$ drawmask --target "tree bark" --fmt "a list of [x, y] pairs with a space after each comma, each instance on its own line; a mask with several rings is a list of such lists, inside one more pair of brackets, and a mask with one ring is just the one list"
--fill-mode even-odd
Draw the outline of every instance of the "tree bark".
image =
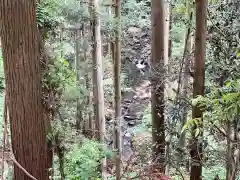
[[226, 172], [226, 179], [229, 180], [234, 180], [237, 178], [237, 174], [239, 166], [240, 158], [240, 151], [239, 130], [238, 131], [239, 127], [238, 119], [239, 115], [239, 109], [236, 116], [234, 119], [235, 120], [228, 120], [226, 121], [227, 129], [227, 153]]
[[[168, 63], [169, 63], [169, 55], [170, 51], [169, 42], [170, 42], [169, 38], [169, 34], [170, 22], [169, 23], [170, 17], [170, 3], [172, 2], [168, 2], [166, 1], [164, 5], [165, 9], [165, 19], [164, 36], [164, 65], [167, 69], [166, 75], [168, 76], [170, 72], [170, 67]], [[165, 157], [166, 163], [165, 174], [169, 175], [170, 165], [169, 161], [170, 157], [170, 153], [171, 149], [170, 148], [171, 134], [169, 140], [166, 144], [166, 159]], [[166, 87], [165, 86], [165, 90], [164, 95], [166, 99], [167, 96], [168, 88]], [[167, 79], [166, 77], [167, 82], [165, 83], [168, 83], [168, 77]], [[165, 108], [165, 112], [166, 114], [166, 110]], [[169, 128], [170, 130], [170, 127]], [[167, 134], [167, 131], [166, 132]]]
[[164, 4], [163, 0], [152, 0], [151, 6], [152, 12], [152, 63], [152, 76], [151, 83], [152, 87], [151, 94], [152, 122], [152, 126], [153, 156], [157, 161], [158, 166], [156, 168], [161, 172], [165, 173], [165, 138], [164, 111], [165, 107], [164, 98], [164, 44], [164, 29], [165, 23], [164, 8]]
[[[46, 124], [48, 119], [46, 119], [44, 107], [42, 100], [41, 70], [40, 57], [40, 35], [37, 28], [35, 11], [36, 7], [36, 1], [32, 0], [0, 0], [1, 25], [2, 43], [3, 49], [4, 69], [6, 80], [6, 89], [8, 104], [12, 144], [13, 153], [16, 159], [31, 175], [40, 180], [49, 180], [49, 172], [48, 168], [51, 168], [52, 162], [48, 153], [49, 150], [47, 144], [47, 132]], [[32, 179], [24, 173], [18, 166], [14, 165], [14, 179], [27, 180]]]
[[96, 134], [97, 139], [98, 139], [102, 142], [104, 142], [104, 137], [103, 133], [105, 133], [105, 127], [104, 106], [104, 101], [103, 80], [103, 73], [102, 56], [101, 39], [100, 24], [100, 20], [98, 16], [96, 11], [97, 5], [98, 4], [97, 0], [92, 0], [93, 6], [93, 21], [92, 19], [93, 27], [93, 37], [92, 35], [93, 41], [93, 74], [94, 82], [93, 87], [94, 99], [96, 106]]
[[[185, 39], [185, 44], [183, 56], [183, 61], [184, 65], [183, 70], [183, 91], [182, 95], [184, 99], [183, 101], [182, 99], [183, 111], [181, 115], [181, 130], [187, 121], [188, 108], [188, 104], [186, 101], [188, 93], [189, 79], [189, 73], [190, 57], [191, 59], [190, 55], [192, 48], [192, 35], [191, 37], [192, 24], [193, 14], [192, 9], [187, 10], [189, 11], [189, 15], [188, 26]], [[183, 158], [183, 154], [185, 146], [185, 139], [186, 133], [184, 130], [180, 136], [179, 142], [180, 156], [180, 160], [184, 159]]]
[[[104, 104], [104, 100], [103, 79], [103, 75], [102, 54], [101, 37], [100, 18], [99, 18], [97, 13], [98, 7], [98, 0], [93, 0], [91, 1], [92, 13], [92, 27], [93, 35], [92, 33], [93, 43], [93, 50], [92, 48], [93, 54], [93, 86], [94, 106], [95, 119], [96, 137], [100, 142], [104, 144], [105, 130], [105, 116], [104, 109], [105, 111]], [[102, 170], [103, 178], [105, 175], [106, 161], [105, 157], [102, 161]]]
[[[76, 31], [75, 44], [75, 51], [76, 55], [75, 62], [76, 80], [77, 86], [81, 85], [80, 84], [80, 71], [81, 67], [80, 65], [81, 61], [80, 54], [80, 45], [78, 44], [80, 44], [79, 40], [80, 42], [80, 28], [76, 30], [77, 32]], [[83, 122], [83, 118], [82, 105], [80, 101], [80, 97], [77, 98], [76, 115], [76, 128], [79, 132], [81, 129], [81, 123]]]
[[[90, 82], [89, 71], [89, 63], [86, 63], [87, 65], [84, 77], [85, 77], [85, 80], [86, 88], [89, 93], [87, 97], [87, 107], [88, 105], [87, 111], [88, 117], [84, 123], [83, 132], [83, 134], [90, 138], [91, 138], [93, 133], [92, 132], [93, 128], [92, 123], [92, 112], [91, 108], [92, 102]], [[83, 57], [83, 61], [86, 62], [87, 62], [87, 52], [88, 46], [84, 46], [86, 45], [84, 42]], [[82, 27], [82, 36], [84, 39], [84, 41], [87, 41], [87, 37], [88, 38], [85, 33], [86, 32], [86, 28], [83, 22]]]
[[[204, 95], [204, 89], [205, 73], [204, 64], [205, 60], [206, 40], [206, 22], [207, 0], [196, 0], [196, 19], [195, 50], [195, 57], [194, 72], [193, 93], [193, 97], [196, 97], [198, 95]], [[201, 177], [202, 171], [202, 159], [203, 155], [202, 140], [203, 133], [200, 133], [198, 137], [195, 137], [195, 133], [193, 133], [192, 136], [192, 141], [190, 153], [191, 157], [191, 165], [190, 180], [200, 180], [203, 178]], [[192, 117], [195, 118], [201, 118], [202, 120], [202, 112], [200, 108], [201, 107], [195, 106], [193, 108]]]
[[173, 22], [172, 24], [173, 18], [173, 14], [172, 16], [173, 12], [172, 14], [173, 10], [173, 5], [172, 5], [174, 2], [174, 0], [170, 0], [169, 7], [169, 37], [168, 42], [169, 40], [168, 45], [168, 57], [171, 61], [172, 53], [172, 38], [171, 36], [172, 32], [171, 34], [172, 30], [172, 26]]
[[170, 16], [170, 4], [167, 0], [164, 5], [165, 11], [165, 19], [164, 34], [164, 65], [168, 67], [169, 55], [169, 34], [170, 22], [169, 24]]
[[121, 43], [120, 41], [121, 37], [120, 33], [121, 27], [120, 21], [121, 11], [121, 1], [119, 0], [115, 0], [115, 17], [117, 20], [118, 25], [116, 30], [115, 39], [115, 47], [116, 49], [114, 57], [114, 78], [115, 94], [115, 98], [114, 96], [115, 102], [115, 139], [115, 149], [117, 150], [116, 161], [116, 179], [119, 180], [121, 179], [121, 163], [122, 145], [121, 126], [121, 73], [120, 75], [121, 69], [121, 49], [120, 45]]

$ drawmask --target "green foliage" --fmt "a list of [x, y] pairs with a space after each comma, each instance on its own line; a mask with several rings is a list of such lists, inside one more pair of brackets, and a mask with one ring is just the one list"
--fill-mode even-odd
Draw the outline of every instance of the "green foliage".
[[37, 3], [36, 14], [38, 28], [39, 28], [41, 33], [42, 33], [43, 38], [45, 39], [48, 37], [49, 33], [49, 31], [54, 31], [54, 30], [59, 24], [62, 20], [62, 19], [59, 15], [58, 17], [59, 7], [59, 0], [44, 0], [39, 3]]
[[199, 103], [200, 103], [204, 106], [206, 111], [212, 113], [207, 113], [207, 118], [211, 118], [214, 123], [214, 121], [233, 120], [234, 118], [238, 113], [240, 106], [240, 80], [236, 80], [234, 81], [229, 81], [221, 88], [213, 88], [212, 92], [205, 97], [200, 99]]
[[88, 11], [88, 7], [87, 3], [85, 3], [81, 0], [80, 1], [74, 0], [69, 0], [67, 1], [63, 1], [61, 4], [61, 13], [65, 19], [68, 24], [74, 25], [79, 23], [90, 19], [90, 15]]
[[129, 1], [124, 1], [122, 4], [122, 27], [125, 28], [125, 27], [127, 28], [130, 26], [146, 27], [150, 27], [151, 25], [150, 18], [151, 10], [148, 1], [143, 1], [137, 2], [134, 0], [127, 0]]
[[[126, 173], [122, 176], [125, 176], [121, 178], [121, 180], [136, 179], [138, 178], [135, 178], [139, 175], [138, 174], [137, 172], [130, 172]], [[115, 176], [112, 176], [108, 177], [108, 180], [114, 180], [117, 178]]]
[[134, 132], [136, 133], [140, 132], [144, 132], [148, 131], [151, 132], [152, 130], [152, 119], [151, 110], [151, 106], [149, 103], [149, 106], [145, 109], [143, 118], [142, 119], [142, 123], [140, 124], [135, 127], [134, 128]]
[[208, 167], [203, 167], [203, 179], [213, 179], [214, 176], [218, 175], [221, 180], [225, 179], [226, 177], [225, 172], [226, 174], [226, 170], [225, 167], [221, 166], [215, 166], [210, 168]]
[[77, 180], [81, 179], [82, 180], [95, 179], [101, 177], [101, 175], [98, 170], [101, 161], [102, 160], [100, 159], [110, 153], [102, 149], [104, 148], [97, 142], [91, 140], [85, 139], [80, 146], [80, 144], [73, 145], [75, 146], [66, 154], [66, 165], [65, 171], [67, 175], [66, 179], [69, 180]]
[[53, 62], [53, 64], [49, 64], [47, 70], [44, 72], [42, 82], [43, 80], [43, 86], [46, 88], [55, 92], [63, 92], [66, 86], [70, 85], [74, 83], [75, 74], [71, 69], [69, 66], [69, 63], [64, 59], [57, 57], [56, 57]]
[[203, 123], [202, 122], [201, 118], [196, 118], [188, 120], [184, 126], [183, 127], [181, 133], [183, 133], [183, 131], [184, 131], [191, 128], [192, 127], [194, 127], [194, 132], [193, 132], [195, 137], [197, 137], [202, 130], [201, 126], [202, 126]]
[[222, 83], [227, 80], [234, 80], [235, 78], [239, 78], [240, 59], [237, 55], [239, 51], [240, 38], [239, 36], [240, 30], [239, 26], [240, 6], [238, 2], [231, 2], [227, 3], [218, 3], [213, 6], [209, 9], [209, 24], [208, 29], [209, 37], [208, 60], [206, 64], [207, 70], [207, 76], [210, 80], [214, 80], [218, 85]]
[[77, 86], [75, 85], [71, 85], [73, 86], [68, 86], [63, 93], [63, 100], [65, 101], [69, 101], [67, 102], [71, 101], [75, 102], [77, 98], [83, 99], [84, 98], [89, 95], [88, 94], [86, 87], [85, 87], [81, 85]]
[[173, 46], [172, 49], [173, 49], [172, 52], [172, 56], [175, 57], [181, 57], [182, 55], [182, 53], [184, 49], [184, 45], [183, 41], [184, 43], [185, 33], [186, 35], [184, 27], [186, 27], [184, 23], [182, 22], [177, 22], [179, 23], [174, 23], [173, 28], [172, 26], [171, 37], [173, 43], [172, 46]]
[[[211, 93], [207, 94], [205, 97], [201, 96], [196, 97], [198, 98], [193, 99], [193, 105], [196, 106], [200, 106], [204, 112], [204, 121], [205, 119], [207, 123], [216, 123], [229, 120], [234, 120], [234, 119], [238, 114], [240, 107], [240, 80], [237, 80], [233, 81], [228, 81], [225, 85], [224, 87], [220, 88], [213, 87], [211, 91]], [[200, 118], [195, 118], [197, 119], [191, 119], [187, 121], [182, 130], [183, 131], [191, 127], [192, 126], [196, 126], [197, 128], [195, 134], [200, 134], [198, 133], [202, 130], [198, 128], [202, 126], [202, 122]]]

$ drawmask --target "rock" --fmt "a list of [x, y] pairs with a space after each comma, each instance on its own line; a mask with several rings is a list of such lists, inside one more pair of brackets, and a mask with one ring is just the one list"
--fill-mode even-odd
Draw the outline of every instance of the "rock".
[[126, 134], [125, 132], [125, 137], [130, 138], [132, 137], [132, 133], [128, 132]]
[[137, 118], [136, 115], [125, 115], [124, 118], [124, 120], [129, 121], [135, 120]]
[[136, 35], [134, 34], [139, 33], [141, 32], [141, 29], [136, 27], [129, 27], [128, 29], [128, 33]]
[[150, 37], [151, 36], [147, 33], [142, 33], [141, 35], [141, 39], [144, 39], [144, 41], [148, 41]]
[[133, 98], [135, 100], [139, 97], [136, 95], [134, 95]]
[[128, 103], [127, 104], [132, 102], [132, 100], [126, 99], [124, 99], [124, 103]]
[[132, 126], [136, 125], [136, 120], [130, 120], [132, 121], [128, 121], [128, 125]]

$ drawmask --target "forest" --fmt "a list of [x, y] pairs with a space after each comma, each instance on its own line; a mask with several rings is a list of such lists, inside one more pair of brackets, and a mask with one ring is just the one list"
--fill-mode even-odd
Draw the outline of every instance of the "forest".
[[240, 60], [240, 0], [0, 0], [0, 125], [0, 180], [177, 180], [240, 180]]

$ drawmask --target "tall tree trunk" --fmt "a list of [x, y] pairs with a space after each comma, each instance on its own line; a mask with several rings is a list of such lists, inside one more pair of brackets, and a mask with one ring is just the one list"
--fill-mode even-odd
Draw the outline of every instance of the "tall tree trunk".
[[[204, 90], [205, 72], [204, 65], [205, 60], [206, 38], [206, 18], [207, 4], [207, 0], [196, 0], [196, 19], [195, 50], [194, 76], [193, 89], [193, 97], [196, 97], [198, 95], [204, 95]], [[203, 133], [202, 133], [197, 137], [195, 137], [195, 135], [194, 130], [192, 136], [192, 141], [190, 153], [191, 157], [191, 165], [190, 180], [200, 180], [203, 178], [201, 177], [202, 171], [202, 165], [201, 161], [203, 156], [202, 141], [202, 137]], [[192, 114], [193, 118], [201, 118], [202, 120], [202, 112], [200, 108], [201, 107], [195, 106], [194, 105]]]
[[[185, 39], [185, 44], [183, 56], [183, 61], [184, 65], [183, 70], [183, 90], [182, 97], [185, 99], [181, 100], [183, 108], [183, 112], [181, 114], [181, 130], [185, 124], [187, 120], [188, 108], [188, 104], [186, 100], [187, 99], [189, 82], [189, 73], [190, 57], [191, 59], [190, 55], [192, 48], [192, 37], [194, 36], [191, 36], [192, 22], [193, 14], [192, 9], [190, 10], [189, 8], [189, 14], [188, 25], [186, 34]], [[185, 145], [185, 139], [186, 133], [184, 130], [180, 136], [179, 143], [180, 155], [179, 153], [180, 160], [179, 158], [180, 162], [183, 158], [184, 151]]]
[[234, 147], [233, 143], [234, 137], [233, 139], [234, 135], [233, 128], [230, 126], [232, 125], [231, 121], [228, 120], [227, 123], [227, 148], [228, 146], [227, 151], [227, 161], [226, 165], [227, 163], [226, 170], [226, 179], [229, 180], [235, 180], [235, 178], [233, 176], [234, 172], [233, 174], [235, 168], [234, 167], [235, 162], [234, 161], [234, 152], [233, 147]]
[[[188, 39], [187, 42], [187, 44], [185, 45], [187, 49], [186, 50], [186, 54], [184, 58], [184, 63], [183, 86], [183, 93], [182, 95], [183, 99], [182, 101], [183, 111], [181, 115], [181, 130], [187, 121], [188, 109], [188, 105], [187, 101], [186, 101], [188, 97], [189, 77], [189, 69], [191, 56], [190, 54], [192, 50], [192, 44], [193, 40], [191, 35], [189, 31], [189, 33], [186, 38]], [[183, 152], [185, 147], [186, 133], [184, 130], [180, 136], [179, 143], [179, 149]], [[183, 158], [183, 154], [179, 155]]]
[[63, 34], [64, 30], [61, 26], [60, 31], [60, 46], [61, 50], [60, 53], [60, 57], [63, 58]]
[[234, 180], [237, 178], [237, 174], [239, 166], [240, 158], [240, 151], [239, 146], [240, 148], [239, 133], [239, 119], [238, 121], [239, 113], [239, 109], [234, 120], [227, 120], [226, 125], [227, 123], [227, 148], [227, 154], [226, 173], [226, 179], [229, 180]]
[[174, 2], [174, 0], [170, 0], [169, 7], [169, 37], [168, 42], [169, 40], [168, 45], [168, 58], [171, 59], [172, 55], [172, 35], [171, 37], [172, 32], [173, 16], [172, 17], [173, 12], [172, 14], [173, 10], [173, 5], [172, 5]]
[[164, 4], [163, 0], [152, 0], [151, 6], [152, 12], [152, 63], [152, 76], [151, 80], [152, 88], [151, 92], [152, 120], [152, 127], [153, 155], [154, 159], [157, 159], [158, 167], [159, 171], [165, 173], [165, 136], [164, 113], [165, 106], [164, 99], [164, 43], [164, 29], [165, 23], [164, 8]]
[[114, 67], [114, 78], [115, 94], [115, 98], [114, 96], [115, 102], [115, 134], [115, 140], [114, 145], [115, 143], [115, 149], [117, 150], [116, 161], [116, 179], [119, 180], [121, 179], [121, 163], [122, 145], [121, 126], [121, 72], [121, 46], [120, 48], [121, 41], [120, 43], [121, 36], [120, 32], [121, 28], [120, 15], [121, 17], [121, 1], [119, 0], [115, 0], [115, 17], [117, 20], [118, 25], [117, 28], [115, 38], [115, 46]]
[[59, 136], [59, 131], [56, 135], [55, 133], [55, 142], [56, 146], [55, 150], [56, 148], [56, 153], [58, 157], [59, 163], [59, 170], [61, 178], [61, 180], [64, 180], [65, 179], [64, 164], [64, 159], [65, 161], [64, 156], [65, 150], [63, 146], [61, 146], [61, 142], [62, 143]]
[[[167, 70], [167, 73], [165, 73], [167, 76], [168, 77], [170, 68], [169, 67], [169, 41], [169, 35], [170, 21], [169, 23], [170, 17], [170, 2], [166, 1], [164, 5], [165, 7], [165, 18], [164, 35], [164, 64]], [[170, 165], [169, 161], [170, 157], [170, 148], [171, 134], [169, 140], [166, 144], [166, 156], [165, 161], [166, 159], [166, 165], [165, 174], [169, 175]], [[165, 95], [165, 99], [167, 96], [168, 89], [166, 86], [164, 91]], [[166, 79], [166, 83], [168, 83], [168, 79], [167, 77]], [[166, 114], [166, 110], [165, 108], [165, 112]], [[172, 133], [170, 132], [169, 132], [170, 134]], [[169, 128], [170, 130], [170, 127]], [[167, 131], [166, 132], [167, 134]]]
[[[87, 97], [87, 111], [88, 117], [84, 123], [83, 135], [84, 134], [91, 139], [92, 136], [92, 132], [93, 128], [92, 123], [92, 119], [91, 102], [91, 98], [92, 100], [91, 94], [90, 81], [89, 72], [89, 68], [88, 63], [86, 63], [87, 67], [85, 73], [85, 80], [86, 88], [89, 93]], [[87, 52], [88, 46], [85, 45], [88, 43], [84, 43], [83, 52], [83, 61], [86, 62], [87, 62]], [[83, 22], [82, 27], [82, 36], [85, 42], [86, 42], [88, 37], [85, 34], [86, 28]]]
[[168, 66], [169, 56], [169, 30], [170, 26], [169, 28], [170, 22], [169, 24], [170, 16], [170, 2], [166, 1], [164, 4], [165, 12], [165, 19], [164, 34], [164, 65], [167, 66]]
[[[93, 42], [93, 92], [95, 108], [95, 120], [96, 134], [96, 138], [102, 143], [104, 143], [105, 131], [105, 125], [104, 100], [103, 79], [103, 74], [102, 55], [101, 36], [100, 19], [97, 14], [98, 10], [98, 0], [92, 0], [91, 4], [92, 10], [92, 14], [93, 18], [92, 20], [93, 36], [92, 34]], [[106, 162], [105, 157], [102, 161], [102, 172], [104, 177], [105, 175], [104, 171], [105, 171]]]
[[[76, 31], [75, 44], [75, 51], [76, 55], [75, 62], [76, 80], [77, 86], [80, 86], [80, 70], [81, 68], [80, 63], [81, 59], [80, 54], [80, 44], [79, 46], [80, 42], [79, 42], [80, 40], [80, 28], [76, 30], [77, 32]], [[82, 106], [80, 101], [80, 97], [77, 98], [76, 116], [76, 128], [79, 132], [81, 128], [81, 124], [83, 121], [83, 117]]]
[[[108, 40], [108, 52], [109, 58], [111, 56], [112, 48], [111, 46], [112, 42], [111, 35], [109, 35], [107, 36]], [[107, 7], [107, 12], [110, 18], [112, 15], [112, 4]]]
[[[4, 68], [6, 80], [6, 87], [8, 103], [9, 114], [12, 143], [12, 148], [16, 159], [31, 175], [40, 180], [49, 180], [49, 172], [48, 168], [51, 168], [52, 163], [48, 156], [47, 135], [46, 123], [48, 119], [44, 115], [45, 112], [42, 100], [41, 70], [40, 57], [40, 36], [37, 28], [36, 19], [36, 1], [22, 0], [0, 0], [1, 25], [2, 24], [1, 30], [3, 50]], [[31, 180], [18, 166], [14, 165], [14, 179]]]
[[98, 5], [98, 0], [92, 0], [93, 4], [93, 22], [92, 20], [93, 26], [93, 74], [94, 82], [93, 87], [94, 91], [94, 98], [96, 106], [96, 134], [97, 140], [98, 138], [101, 142], [105, 142], [104, 141], [105, 126], [104, 107], [104, 101], [103, 80], [103, 75], [102, 54], [101, 41], [100, 24], [100, 20], [98, 16], [96, 10]]

